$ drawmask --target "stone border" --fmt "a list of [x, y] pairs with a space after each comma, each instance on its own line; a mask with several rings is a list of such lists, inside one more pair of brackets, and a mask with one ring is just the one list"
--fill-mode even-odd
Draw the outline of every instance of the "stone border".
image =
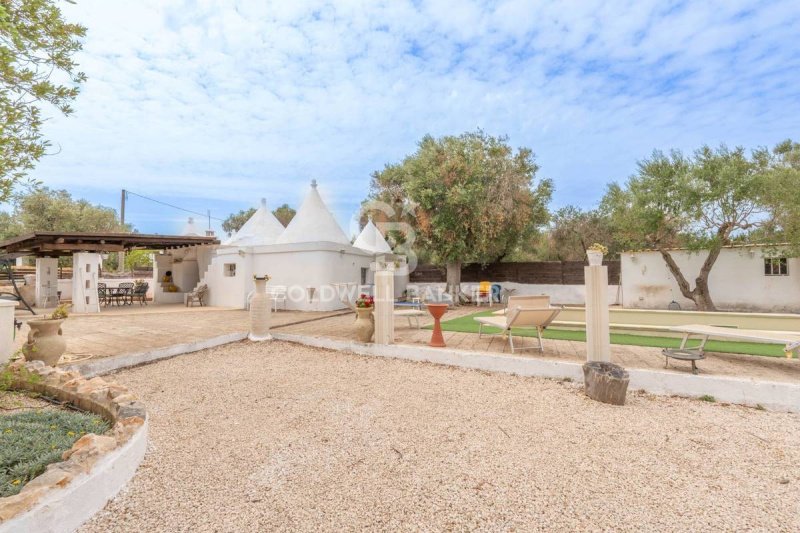
[[64, 461], [48, 465], [44, 473], [27, 483], [17, 495], [0, 498], [0, 533], [24, 531], [73, 531], [97, 512], [132, 478], [144, 455], [147, 443], [147, 420], [145, 408], [125, 387], [98, 377], [87, 379], [76, 372], [47, 366], [41, 361], [27, 362], [20, 360], [7, 367], [14, 375], [13, 388], [35, 392], [67, 402], [111, 421], [113, 426], [111, 435], [86, 434], [79, 439], [62, 456]]
[[67, 370], [80, 372], [82, 376], [91, 377], [108, 373], [118, 370], [152, 362], [184, 354], [203, 350], [247, 339], [247, 333], [232, 333], [198, 341], [167, 346], [147, 351], [123, 354], [90, 360], [60, 367]]
[[[388, 345], [366, 344], [352, 341], [273, 332], [274, 339], [317, 347], [350, 352], [363, 355], [395, 358], [528, 376], [583, 381], [582, 364], [484, 352], [477, 352], [445, 348], [433, 348], [400, 344]], [[662, 371], [638, 369], [627, 369], [630, 376], [629, 389], [641, 389], [654, 394], [693, 397], [711, 395], [718, 401], [753, 406], [758, 406], [777, 411], [800, 412], [800, 385], [788, 383], [719, 376], [687, 375]]]

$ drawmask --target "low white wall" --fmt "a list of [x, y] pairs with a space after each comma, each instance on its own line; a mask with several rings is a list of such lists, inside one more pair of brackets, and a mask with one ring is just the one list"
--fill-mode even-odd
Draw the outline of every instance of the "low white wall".
[[[766, 276], [764, 266], [764, 248], [756, 246], [723, 248], [709, 276], [709, 286], [712, 298], [718, 309], [738, 311], [800, 312], [800, 258], [788, 258], [788, 276]], [[627, 308], [666, 309], [674, 299], [685, 310], [696, 309], [694, 302], [683, 297], [674, 278], [659, 252], [639, 252], [621, 253], [622, 305]], [[675, 251], [671, 254], [693, 289], [695, 279], [707, 254], [706, 250], [698, 254], [685, 251]]]
[[[573, 305], [585, 305], [585, 285], [528, 284], [511, 282], [497, 282], [504, 289], [515, 289], [514, 295], [550, 295], [552, 304]], [[417, 283], [409, 282], [408, 287], [417, 287], [420, 294], [424, 294], [426, 290], [441, 291], [445, 290], [445, 283]], [[619, 285], [610, 285], [608, 289], [609, 302], [613, 304], [619, 303], [620, 295]], [[462, 283], [462, 292], [471, 296], [473, 288], [478, 288], [479, 283]]]

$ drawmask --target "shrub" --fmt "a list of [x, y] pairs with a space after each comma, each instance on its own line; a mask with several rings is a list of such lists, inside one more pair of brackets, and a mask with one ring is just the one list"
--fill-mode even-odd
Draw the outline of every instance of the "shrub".
[[10, 496], [19, 492], [25, 483], [44, 472], [48, 464], [61, 461], [61, 454], [72, 447], [73, 443], [83, 435], [89, 433], [101, 434], [109, 430], [109, 424], [98, 416], [75, 412], [52, 409], [22, 412], [0, 417], [0, 497]]
[[699, 400], [712, 403], [716, 402], [716, 400], [714, 396], [708, 395], [704, 395], [699, 397]]

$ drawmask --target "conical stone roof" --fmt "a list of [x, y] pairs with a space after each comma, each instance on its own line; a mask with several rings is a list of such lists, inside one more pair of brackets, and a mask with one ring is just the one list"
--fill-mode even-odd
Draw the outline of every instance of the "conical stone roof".
[[379, 230], [374, 224], [370, 218], [366, 225], [356, 239], [352, 245], [356, 247], [372, 253], [393, 253], [391, 248]]
[[349, 240], [322, 199], [317, 190], [316, 180], [312, 180], [311, 189], [305, 198], [297, 212], [287, 227], [277, 240], [276, 244], [286, 244], [312, 242], [331, 242], [341, 244], [350, 244]]
[[187, 222], [182, 231], [181, 236], [203, 236], [203, 234], [197, 227], [194, 221], [193, 217], [189, 217]]
[[223, 245], [249, 246], [257, 246], [274, 244], [283, 232], [285, 228], [277, 219], [267, 207], [265, 199], [262, 199], [260, 207], [256, 211], [239, 230], [232, 235]]

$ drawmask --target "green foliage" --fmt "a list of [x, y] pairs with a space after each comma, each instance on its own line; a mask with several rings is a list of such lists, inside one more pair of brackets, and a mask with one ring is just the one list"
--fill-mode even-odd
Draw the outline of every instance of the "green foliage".
[[50, 315], [47, 319], [56, 320], [64, 319], [68, 318], [69, 312], [68, 313], [69, 304], [63, 303], [58, 305]]
[[150, 267], [153, 263], [152, 254], [157, 253], [152, 250], [133, 250], [125, 254], [125, 268], [129, 271], [133, 271], [137, 269]]
[[[527, 148], [511, 149], [505, 137], [492, 137], [480, 131], [436, 139], [427, 135], [420, 141], [417, 151], [398, 164], [387, 165], [384, 169], [373, 173], [370, 198], [396, 207], [403, 220], [412, 226], [416, 233], [416, 244], [426, 250], [437, 263], [476, 262], [486, 263], [499, 260], [514, 250], [517, 244], [532, 236], [548, 217], [547, 207], [552, 191], [552, 182], [546, 179], [534, 180], [537, 169], [532, 151]], [[379, 220], [382, 213], [374, 213], [375, 219]]]
[[791, 140], [786, 140], [775, 147], [772, 152], [762, 151], [762, 155], [768, 162], [768, 167], [763, 184], [762, 198], [770, 210], [770, 222], [762, 227], [762, 233], [753, 237], [780, 243], [788, 243], [789, 246], [783, 249], [781, 253], [796, 256], [800, 255], [800, 143], [796, 143]]
[[603, 244], [608, 247], [607, 255], [611, 258], [616, 257], [620, 250], [611, 227], [611, 219], [607, 214], [598, 209], [585, 211], [575, 206], [567, 206], [560, 209], [553, 214], [549, 230], [546, 235], [546, 249], [540, 259], [545, 260], [576, 261], [585, 261], [588, 248], [595, 242]]
[[[741, 146], [731, 150], [723, 145], [714, 150], [705, 145], [688, 158], [675, 149], [668, 154], [655, 150], [650, 158], [638, 162], [638, 173], [630, 178], [625, 185], [611, 184], [603, 200], [602, 208], [611, 215], [613, 229], [618, 240], [628, 249], [652, 249], [660, 252], [685, 297], [693, 300], [700, 310], [715, 310], [708, 287], [708, 276], [717, 259], [722, 246], [730, 244], [737, 235], [742, 236], [764, 221], [768, 209], [762, 199], [765, 173], [768, 168], [768, 160], [762, 150], [755, 151], [749, 158]], [[696, 251], [708, 250], [702, 267], [696, 275], [694, 288], [672, 258], [670, 248], [683, 247]]]
[[239, 230], [256, 211], [255, 207], [245, 210], [241, 210], [237, 213], [229, 215], [222, 223], [222, 228], [226, 233], [231, 234]]
[[72, 112], [71, 104], [79, 92], [79, 85], [85, 81], [85, 75], [77, 70], [73, 57], [82, 47], [79, 39], [85, 35], [85, 27], [64, 22], [60, 9], [53, 0], [4, 0], [0, 5], [0, 119], [2, 123], [0, 130], [0, 201], [7, 201], [13, 188], [46, 152], [50, 144], [41, 134], [43, 104], [49, 104], [67, 116]]
[[0, 416], [0, 497], [10, 496], [19, 492], [25, 483], [44, 472], [48, 464], [61, 461], [61, 454], [70, 448], [77, 439], [88, 433], [102, 434], [109, 429], [109, 424], [100, 417], [77, 412], [48, 409], [29, 411], [10, 415]]
[[114, 209], [94, 204], [82, 199], [75, 199], [65, 190], [53, 190], [46, 187], [17, 195], [14, 199], [14, 210], [12, 215], [4, 217], [0, 216], [0, 233], [6, 238], [36, 231], [94, 232], [128, 232], [132, 228], [128, 225], [122, 225]]
[[716, 401], [715, 397], [711, 395], [703, 395], [698, 398], [701, 401], [712, 403], [715, 403]]
[[296, 210], [290, 207], [288, 204], [284, 203], [284, 204], [275, 209], [272, 213], [279, 221], [285, 228], [289, 224], [296, 214]]

